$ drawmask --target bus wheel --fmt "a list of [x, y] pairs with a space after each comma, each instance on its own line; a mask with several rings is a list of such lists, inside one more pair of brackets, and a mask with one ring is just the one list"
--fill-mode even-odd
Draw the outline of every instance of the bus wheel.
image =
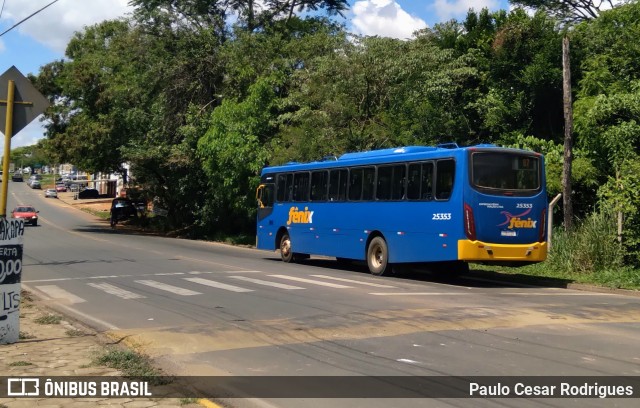
[[290, 237], [288, 233], [284, 233], [280, 241], [280, 253], [282, 261], [289, 263], [293, 261], [293, 253], [291, 247], [291, 242]]
[[390, 272], [391, 268], [388, 262], [388, 248], [385, 240], [381, 237], [374, 237], [369, 244], [367, 251], [367, 265], [372, 275], [381, 276]]

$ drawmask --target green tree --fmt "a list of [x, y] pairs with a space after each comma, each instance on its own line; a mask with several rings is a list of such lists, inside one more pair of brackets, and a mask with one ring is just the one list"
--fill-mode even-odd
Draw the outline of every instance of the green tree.
[[274, 90], [278, 83], [267, 77], [258, 81], [250, 87], [248, 97], [242, 101], [225, 100], [212, 114], [209, 128], [202, 138], [198, 141], [197, 152], [202, 161], [209, 188], [208, 213], [202, 214], [204, 223], [210, 223], [223, 230], [237, 233], [247, 231], [252, 222], [255, 204], [252, 194], [259, 182], [259, 172], [268, 159], [267, 138], [274, 133], [272, 118], [272, 111], [276, 108], [277, 100]]
[[624, 2], [619, 0], [510, 0], [510, 3], [517, 6], [528, 7], [537, 10], [542, 10], [559, 19], [567, 23], [577, 23], [594, 19], [598, 17], [602, 11], [611, 8]]

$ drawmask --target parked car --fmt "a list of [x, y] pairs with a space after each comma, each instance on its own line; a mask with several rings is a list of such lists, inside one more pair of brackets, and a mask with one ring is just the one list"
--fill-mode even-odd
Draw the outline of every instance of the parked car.
[[24, 219], [25, 223], [30, 223], [36, 227], [38, 220], [38, 215], [39, 211], [38, 211], [32, 206], [17, 206], [11, 213], [12, 218], [19, 219]]
[[135, 202], [129, 199], [121, 197], [113, 199], [110, 211], [110, 225], [114, 229], [118, 221], [122, 221], [131, 218], [138, 218], [138, 209]]
[[78, 198], [81, 199], [89, 199], [100, 198], [100, 196], [99, 192], [95, 189], [84, 189], [78, 193]]
[[44, 194], [45, 198], [58, 198], [57, 192], [56, 189], [46, 189]]
[[15, 182], [23, 182], [23, 177], [22, 173], [18, 172], [15, 172], [12, 176], [12, 181]]
[[58, 183], [55, 188], [57, 192], [66, 192], [67, 190], [67, 189], [66, 185], [62, 183]]

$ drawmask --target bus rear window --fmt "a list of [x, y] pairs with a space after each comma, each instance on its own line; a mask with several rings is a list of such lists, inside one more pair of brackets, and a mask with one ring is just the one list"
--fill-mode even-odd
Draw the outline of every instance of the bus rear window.
[[523, 195], [532, 194], [539, 190], [541, 185], [540, 164], [540, 158], [535, 156], [515, 153], [481, 152], [473, 152], [471, 156], [471, 178], [472, 184], [476, 189], [481, 190], [486, 193], [494, 193], [501, 194], [508, 192], [519, 195]]

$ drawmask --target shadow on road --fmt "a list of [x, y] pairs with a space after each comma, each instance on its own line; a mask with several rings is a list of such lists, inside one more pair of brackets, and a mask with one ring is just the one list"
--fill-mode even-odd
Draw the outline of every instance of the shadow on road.
[[[501, 273], [497, 271], [472, 269], [468, 274], [460, 276], [448, 276], [444, 273], [432, 272], [425, 267], [416, 266], [397, 274], [390, 275], [388, 279], [406, 279], [415, 281], [445, 283], [454, 286], [485, 288], [498, 287], [521, 287], [524, 285], [563, 288], [569, 287], [573, 280], [532, 276], [523, 274]], [[300, 264], [323, 269], [354, 272], [354, 277], [357, 274], [370, 275], [365, 262], [355, 262], [345, 263], [329, 259], [319, 259], [313, 258], [305, 260]], [[278, 258], [264, 258], [262, 259], [278, 262], [283, 262]]]

